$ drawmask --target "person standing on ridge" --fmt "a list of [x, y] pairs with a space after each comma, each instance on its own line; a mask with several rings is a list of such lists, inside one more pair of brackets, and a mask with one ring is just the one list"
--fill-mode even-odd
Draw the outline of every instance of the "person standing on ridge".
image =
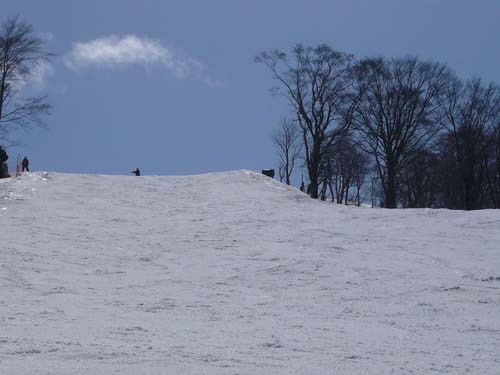
[[133, 172], [136, 176], [140, 176], [141, 175], [140, 172], [139, 168], [136, 168], [136, 170], [131, 172], [132, 174]]
[[6, 162], [8, 159], [8, 155], [4, 149], [0, 146], [0, 178], [6, 178], [10, 177], [9, 173], [8, 172], [8, 166]]
[[22, 161], [22, 171], [23, 173], [26, 169], [26, 171], [29, 172], [29, 161], [27, 157], [25, 156]]

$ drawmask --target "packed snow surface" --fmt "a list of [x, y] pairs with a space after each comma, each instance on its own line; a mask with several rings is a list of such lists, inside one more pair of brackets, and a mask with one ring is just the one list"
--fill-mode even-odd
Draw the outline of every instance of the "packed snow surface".
[[391, 210], [349, 207], [311, 200], [301, 192], [253, 172], [243, 171], [180, 177], [75, 175], [54, 173], [28, 173], [16, 179], [0, 180], [0, 374], [249, 374], [500, 374], [500, 209], [471, 212], [440, 210]]

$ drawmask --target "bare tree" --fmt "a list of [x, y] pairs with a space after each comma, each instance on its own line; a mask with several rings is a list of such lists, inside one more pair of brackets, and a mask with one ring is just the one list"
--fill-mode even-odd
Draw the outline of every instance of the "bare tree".
[[332, 143], [340, 136], [346, 133], [351, 123], [353, 109], [358, 101], [353, 97], [351, 73], [352, 56], [335, 50], [326, 45], [321, 45], [315, 48], [310, 47], [306, 48], [299, 44], [292, 49], [290, 56], [278, 50], [263, 53], [256, 58], [257, 62], [265, 64], [271, 71], [275, 79], [279, 82], [280, 86], [273, 89], [274, 93], [284, 96], [290, 104], [302, 131], [302, 137], [309, 180], [307, 192], [312, 198], [318, 198], [320, 171], [324, 147]]
[[367, 176], [370, 171], [370, 165], [368, 157], [362, 150], [357, 148], [354, 145], [353, 162], [353, 186], [355, 189], [356, 193], [355, 197], [356, 205], [359, 206], [361, 205], [361, 200], [360, 193], [363, 186], [365, 182]]
[[366, 176], [368, 172], [368, 158], [356, 145], [354, 141], [350, 135], [346, 135], [338, 140], [325, 151], [325, 156], [323, 160], [321, 172], [321, 180], [322, 186], [320, 196], [322, 200], [326, 200], [328, 191], [332, 201], [348, 204], [351, 201], [349, 195], [353, 187], [355, 191], [354, 201], [360, 206], [360, 192]]
[[487, 177], [488, 181], [489, 190], [492, 203], [492, 207], [496, 208], [500, 208], [500, 118], [490, 135], [490, 160]]
[[348, 137], [342, 137], [333, 144], [329, 146], [325, 153], [322, 164], [321, 173], [321, 199], [326, 201], [327, 191], [328, 188], [332, 202], [335, 201], [340, 204], [344, 202], [348, 204], [348, 193], [353, 181], [354, 164], [353, 151], [352, 145]]
[[485, 207], [486, 191], [488, 177], [493, 178], [488, 174], [489, 166], [489, 155], [491, 148], [488, 143], [500, 120], [500, 88], [494, 84], [484, 85], [479, 78], [464, 83], [456, 77], [449, 86], [445, 103], [446, 125], [452, 144], [453, 153], [461, 178], [461, 184], [463, 204], [463, 208], [470, 210]]
[[300, 155], [301, 149], [300, 139], [301, 133], [297, 123], [284, 118], [281, 121], [281, 125], [279, 129], [274, 132], [272, 139], [274, 144], [277, 149], [280, 161], [279, 168], [280, 182], [284, 179], [287, 185], [291, 185], [291, 177], [297, 160]]
[[355, 124], [360, 136], [360, 145], [364, 151], [373, 156], [384, 194], [384, 203], [386, 208], [396, 208], [397, 200], [398, 172], [416, 150], [420, 149], [437, 135], [441, 116], [440, 107], [440, 99], [443, 95], [451, 73], [445, 65], [422, 61], [415, 58], [407, 58], [389, 59], [377, 58], [375, 59], [366, 59], [357, 66], [359, 84], [364, 92], [363, 98], [356, 111]]
[[440, 161], [437, 154], [429, 149], [418, 149], [402, 167], [400, 171], [400, 179], [401, 183], [398, 187], [399, 195], [399, 200], [403, 207], [413, 208], [426, 207], [439, 207], [438, 203], [439, 191], [442, 187], [441, 181], [443, 177], [439, 171]]
[[0, 27], [0, 139], [4, 140], [11, 131], [18, 127], [27, 128], [33, 124], [42, 124], [41, 116], [48, 113], [50, 109], [45, 97], [24, 97], [19, 95], [20, 87], [29, 79], [37, 65], [48, 60], [50, 54], [45, 51], [43, 47], [45, 41], [33, 31], [32, 26], [22, 21], [17, 16], [6, 20]]

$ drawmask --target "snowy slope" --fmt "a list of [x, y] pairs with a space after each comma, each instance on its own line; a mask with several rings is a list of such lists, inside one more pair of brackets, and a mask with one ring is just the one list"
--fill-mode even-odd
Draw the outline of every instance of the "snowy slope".
[[243, 171], [181, 177], [134, 177], [31, 173], [16, 179], [0, 180], [0, 374], [440, 374], [500, 374], [500, 210], [465, 212], [442, 210], [389, 210], [349, 207], [314, 201], [300, 192], [252, 172]]

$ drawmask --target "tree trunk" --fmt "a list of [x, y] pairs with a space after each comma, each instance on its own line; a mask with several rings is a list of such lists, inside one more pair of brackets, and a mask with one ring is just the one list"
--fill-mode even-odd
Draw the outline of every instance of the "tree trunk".
[[464, 209], [467, 210], [474, 210], [475, 208], [475, 200], [476, 200], [474, 196], [472, 185], [469, 181], [465, 181], [464, 186]]
[[331, 201], [333, 204], [335, 196], [334, 193], [333, 187], [333, 183], [332, 179], [330, 179], [329, 184], [329, 189], [331, 196]]
[[309, 175], [310, 181], [310, 182], [307, 189], [308, 196], [309, 194], [311, 198], [316, 199], [318, 198], [318, 188], [317, 177], [311, 174]]
[[385, 191], [385, 207], [393, 209], [397, 207], [396, 202], [396, 169], [394, 163], [388, 162], [387, 167], [387, 178], [386, 183], [387, 185]]
[[327, 191], [327, 185], [326, 181], [324, 181], [322, 182], [321, 195], [321, 199], [322, 201], [326, 201]]
[[0, 83], [0, 121], [2, 118], [3, 110], [3, 106], [5, 90], [5, 74], [3, 74], [2, 77], [2, 79]]
[[290, 177], [291, 173], [290, 168], [289, 151], [287, 148], [285, 159], [286, 157], [285, 174], [286, 184], [288, 185], [292, 184], [290, 182]]
[[308, 193], [313, 199], [317, 199], [319, 196], [318, 192], [319, 188], [319, 180], [320, 158], [320, 154], [321, 140], [316, 138], [313, 142], [313, 146], [312, 153], [311, 157], [309, 161], [310, 164], [308, 169], [310, 182], [307, 189]]

